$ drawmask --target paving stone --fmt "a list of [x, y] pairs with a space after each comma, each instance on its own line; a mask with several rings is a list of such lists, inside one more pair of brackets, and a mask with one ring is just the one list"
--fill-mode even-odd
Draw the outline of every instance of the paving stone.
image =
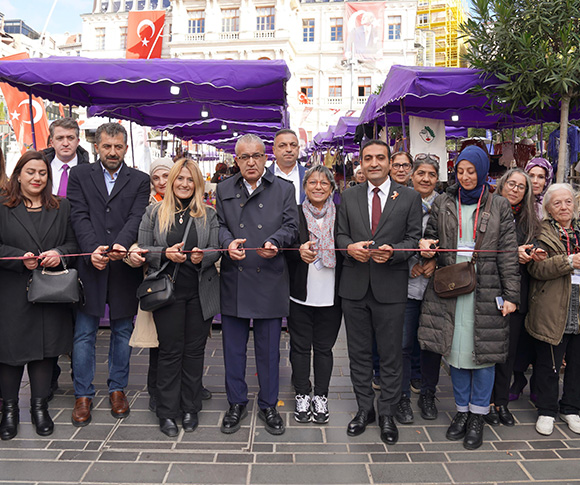
[[167, 471], [168, 465], [162, 464], [132, 463], [104, 462], [96, 462], [90, 469], [85, 477], [84, 481], [90, 481], [106, 483], [135, 483], [139, 484], [152, 483], [161, 483], [163, 480]]
[[131, 452], [109, 451], [103, 451], [99, 457], [98, 461], [114, 461], [133, 462], [137, 460], [139, 456], [139, 452]]
[[250, 484], [302, 484], [306, 483], [321, 484], [369, 484], [369, 479], [364, 465], [342, 465], [336, 464], [330, 467], [326, 467], [318, 465], [310, 466], [295, 466], [282, 464], [276, 465], [272, 465], [254, 464], [251, 469]]
[[448, 452], [447, 455], [451, 462], [464, 461], [476, 462], [495, 461], [517, 460], [521, 458], [518, 453], [513, 453], [510, 451], [482, 451], [479, 448], [478, 450], [458, 452]]
[[580, 460], [568, 460], [564, 461], [558, 460], [551, 460], [533, 461], [522, 461], [522, 466], [526, 469], [535, 480], [578, 480], [580, 477], [579, 473], [580, 467]]
[[[223, 434], [218, 426], [212, 427], [200, 426], [192, 433], [184, 433], [181, 440], [183, 443], [195, 441], [196, 442], [221, 442], [226, 443], [239, 442], [248, 443], [250, 434], [249, 419], [248, 422], [248, 426], [242, 426], [240, 430], [233, 434]], [[161, 434], [158, 429], [156, 433]]]
[[254, 455], [249, 453], [218, 453], [216, 461], [219, 463], [252, 463], [254, 460]]
[[573, 448], [580, 448], [580, 439], [574, 439], [572, 440], [564, 440], [564, 442], [568, 447]]
[[377, 444], [353, 444], [348, 444], [348, 450], [352, 453], [356, 453], [387, 452], [386, 447], [383, 443]]
[[531, 447], [527, 442], [523, 441], [497, 441], [493, 442], [493, 446], [498, 450], [529, 450]]
[[155, 450], [170, 449], [175, 445], [171, 442], [164, 443], [160, 442], [146, 442], [142, 441], [126, 442], [121, 441], [117, 442], [113, 441], [108, 441], [106, 446], [110, 449], [117, 449], [122, 450], [133, 449], [146, 450], [151, 449]]
[[2, 479], [6, 479], [12, 477], [20, 481], [37, 481], [44, 480], [62, 483], [67, 481], [72, 482], [79, 482], [85, 472], [90, 465], [88, 462], [44, 461], [26, 461], [3, 460], [1, 465], [2, 467]]
[[[45, 450], [27, 450], [25, 454], [20, 450], [10, 449], [0, 449], [0, 460], [20, 459], [33, 460], [52, 460], [56, 459], [59, 455], [59, 451]], [[1, 473], [0, 475], [0, 481], [2, 478]]]
[[451, 481], [442, 464], [436, 464], [414, 463], [412, 465], [404, 464], [389, 463], [387, 464], [373, 464], [369, 465], [374, 483], [386, 483], [390, 484], [397, 483], [449, 483]]
[[64, 461], [85, 461], [92, 462], [97, 461], [101, 453], [96, 451], [72, 450], [70, 451], [65, 451], [60, 455], [59, 460]]
[[173, 452], [144, 452], [140, 454], [138, 462], [154, 462], [173, 463], [182, 462], [184, 463], [215, 462], [215, 453], [193, 453], [195, 452], [188, 453], [172, 451]]
[[116, 424], [92, 424], [85, 427], [79, 428], [74, 428], [78, 430], [74, 436], [74, 440], [97, 441], [104, 441], [109, 435], [113, 429]]
[[208, 484], [220, 484], [224, 485], [233, 484], [246, 484], [249, 465], [236, 465], [232, 464], [216, 466], [215, 464], [173, 464], [167, 478], [166, 483], [179, 484], [183, 483]]
[[423, 452], [424, 453], [409, 453], [409, 457], [412, 462], [447, 462], [448, 460], [444, 453], [439, 453], [435, 452], [431, 453], [427, 453]]
[[262, 421], [256, 423], [255, 442], [259, 443], [268, 442], [281, 442], [292, 443], [296, 442], [303, 443], [314, 443], [318, 442], [322, 443], [323, 439], [321, 430], [316, 428], [303, 429], [287, 428], [284, 434], [280, 436], [276, 436], [272, 435], [265, 430], [262, 425]]
[[276, 444], [275, 447], [276, 452], [287, 453], [299, 452], [304, 453], [344, 453], [348, 451], [347, 445], [327, 444], [284, 444], [280, 444]]
[[530, 441], [528, 442], [533, 449], [553, 449], [566, 448], [566, 445], [562, 441], [556, 440], [545, 440], [543, 441]]
[[63, 450], [83, 450], [86, 446], [86, 442], [81, 441], [65, 440], [55, 440], [48, 443], [48, 449]]
[[293, 463], [295, 457], [291, 454], [280, 453], [270, 454], [255, 454], [255, 463]]
[[[425, 451], [430, 452], [438, 451], [442, 452], [451, 451], [464, 451], [463, 440], [455, 441], [446, 440], [445, 442], [427, 443], [422, 443], [421, 445]], [[490, 442], [484, 442], [479, 449], [481, 451], [487, 451], [494, 450]]]
[[411, 462], [407, 453], [402, 453], [390, 452], [388, 453], [382, 453], [384, 454], [376, 453], [371, 453], [370, 457], [373, 463], [399, 463], [403, 462], [407, 463]]
[[497, 462], [490, 467], [490, 463], [481, 463], [473, 462], [468, 465], [461, 463], [449, 463], [445, 465], [456, 483], [481, 482], [483, 480], [490, 482], [509, 479], [510, 480], [526, 480], [527, 476], [517, 463], [507, 462]]
[[[529, 425], [523, 424], [512, 427], [501, 426], [497, 427], [493, 430], [501, 440], [547, 440], [564, 439], [565, 437], [556, 425], [551, 436], [544, 436], [539, 434], [535, 429], [535, 425]], [[486, 431], [489, 431], [489, 426], [486, 426]]]
[[175, 450], [200, 450], [217, 451], [221, 452], [226, 451], [244, 451], [248, 449], [248, 443], [211, 443], [182, 442], [174, 444]]
[[274, 451], [274, 446], [273, 444], [261, 443], [255, 443], [253, 446], [252, 450], [256, 453], [269, 453]]
[[[558, 457], [555, 451], [551, 450], [530, 450], [528, 451], [520, 451], [519, 454], [526, 460], [552, 459], [557, 459]], [[573, 450], [558, 450], [558, 454], [564, 458], [566, 458], [560, 454], [563, 452], [570, 451], [575, 451]], [[567, 457], [568, 458], [580, 458], [580, 455], [576, 456], [571, 456]]]
[[[580, 459], [580, 449], [560, 449], [556, 450], [556, 452], [560, 457], [569, 459], [570, 458]], [[579, 473], [580, 475], [580, 471], [579, 469]]]
[[314, 453], [297, 453], [294, 455], [295, 459], [295, 463], [369, 463], [369, 456], [365, 454], [331, 453], [326, 452], [318, 454]]

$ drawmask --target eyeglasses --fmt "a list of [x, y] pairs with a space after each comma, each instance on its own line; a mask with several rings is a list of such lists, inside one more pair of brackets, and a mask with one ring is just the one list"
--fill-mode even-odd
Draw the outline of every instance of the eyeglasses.
[[409, 163], [393, 163], [392, 166], [392, 168], [396, 171], [400, 170], [402, 168], [407, 171], [411, 169], [412, 165]]
[[310, 188], [314, 188], [318, 185], [319, 185], [324, 189], [328, 189], [331, 185], [329, 182], [325, 181], [320, 181], [310, 180], [307, 182], [307, 186]]
[[258, 160], [258, 161], [262, 159], [265, 155], [264, 153], [256, 153], [252, 154], [243, 154], [238, 156], [237, 158], [243, 161], [247, 161], [251, 159]]
[[510, 189], [512, 190], [516, 189], [518, 191], [522, 192], [526, 190], [526, 185], [522, 184], [517, 184], [515, 181], [511, 180], [506, 182], [506, 186]]
[[440, 161], [440, 157], [434, 154], [426, 153], [420, 153], [415, 156], [415, 160], [417, 161], [421, 161], [429, 159], [439, 162]]

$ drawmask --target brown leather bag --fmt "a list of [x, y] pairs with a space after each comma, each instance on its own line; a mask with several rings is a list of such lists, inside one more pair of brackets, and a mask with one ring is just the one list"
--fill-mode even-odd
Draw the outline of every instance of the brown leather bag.
[[490, 211], [492, 198], [492, 194], [488, 192], [488, 196], [479, 228], [473, 255], [470, 261], [464, 262], [442, 267], [437, 269], [434, 274], [433, 288], [436, 294], [441, 298], [453, 298], [473, 292], [476, 286], [476, 276], [475, 265], [478, 253], [477, 252], [481, 246], [482, 235], [486, 230], [490, 215]]

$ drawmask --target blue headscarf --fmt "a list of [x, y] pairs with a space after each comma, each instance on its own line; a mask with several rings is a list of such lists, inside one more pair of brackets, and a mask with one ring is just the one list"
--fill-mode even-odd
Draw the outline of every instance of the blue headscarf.
[[490, 166], [489, 158], [486, 152], [482, 149], [475, 145], [470, 145], [463, 150], [457, 157], [455, 165], [455, 170], [457, 170], [457, 166], [461, 161], [465, 160], [473, 164], [477, 173], [477, 186], [471, 190], [465, 190], [459, 183], [461, 190], [459, 191], [461, 203], [466, 204], [473, 204], [477, 203], [483, 191], [487, 185], [486, 180]]

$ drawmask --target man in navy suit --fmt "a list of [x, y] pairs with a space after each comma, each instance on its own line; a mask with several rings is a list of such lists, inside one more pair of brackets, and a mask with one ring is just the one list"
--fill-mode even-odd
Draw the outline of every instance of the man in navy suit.
[[[276, 408], [279, 388], [279, 348], [282, 318], [289, 314], [289, 276], [285, 258], [280, 250], [291, 246], [298, 235], [298, 215], [293, 185], [265, 169], [266, 156], [264, 142], [257, 135], [247, 134], [238, 139], [235, 148], [236, 160], [241, 172], [217, 185], [217, 211], [220, 225], [219, 238], [221, 247], [228, 250], [222, 258], [220, 275], [222, 327], [226, 391], [230, 406], [223, 419], [221, 429], [222, 433], [231, 434], [240, 429], [240, 421], [247, 415], [248, 389], [245, 378], [248, 339], [251, 319], [253, 322], [254, 343], [259, 386], [258, 402], [259, 408], [258, 417], [265, 422], [265, 430], [278, 436], [285, 432], [285, 425]], [[243, 247], [258, 249], [247, 251]]]
[[376, 338], [380, 364], [380, 396], [378, 400], [379, 423], [382, 440], [389, 445], [398, 441], [398, 431], [393, 418], [400, 398], [402, 378], [402, 337], [405, 307], [407, 300], [408, 270], [407, 260], [412, 252], [393, 250], [417, 248], [421, 232], [421, 199], [418, 193], [389, 178], [390, 156], [388, 145], [381, 140], [370, 140], [361, 149], [361, 167], [368, 181], [344, 191], [338, 215], [337, 247], [347, 251], [343, 266], [339, 289], [345, 321], [352, 382], [358, 406], [358, 412], [348, 425], [347, 432], [352, 437], [365, 431], [367, 424], [375, 421], [374, 394], [371, 384], [373, 375], [372, 355], [373, 333]]
[[125, 264], [122, 260], [131, 244], [137, 239], [139, 225], [149, 199], [150, 184], [148, 175], [127, 166], [123, 161], [127, 148], [127, 132], [119, 123], [106, 123], [97, 129], [95, 147], [100, 158], [96, 163], [78, 165], [71, 170], [67, 195], [71, 205], [71, 221], [81, 252], [92, 253], [90, 257], [80, 259], [78, 266], [79, 275], [84, 286], [86, 302], [79, 309], [76, 320], [73, 344], [74, 385], [76, 400], [71, 422], [76, 426], [86, 426], [91, 420], [91, 407], [95, 392], [93, 382], [95, 370], [95, 345], [99, 322], [105, 311], [105, 304], [109, 305], [111, 333], [108, 361], [109, 369], [108, 384], [112, 415], [116, 418], [125, 418], [130, 412], [124, 390], [128, 382], [130, 352], [129, 341], [137, 308], [136, 290], [142, 279], [142, 270]]
[[276, 160], [269, 168], [274, 175], [289, 181], [294, 185], [296, 200], [296, 204], [301, 204], [305, 198], [305, 194], [302, 182], [306, 169], [296, 161], [299, 155], [300, 147], [299, 142], [295, 132], [289, 129], [281, 129], [275, 135], [273, 147], [273, 153]]

